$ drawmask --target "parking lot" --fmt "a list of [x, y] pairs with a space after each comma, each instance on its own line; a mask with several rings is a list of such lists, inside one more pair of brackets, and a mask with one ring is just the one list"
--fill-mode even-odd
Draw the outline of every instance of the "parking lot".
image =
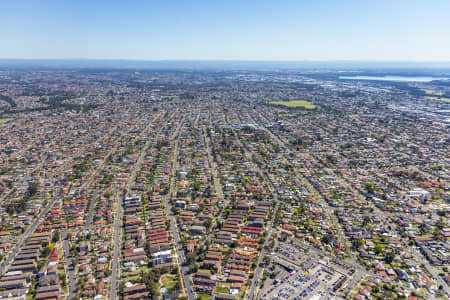
[[280, 243], [280, 249], [275, 253], [273, 253], [273, 262], [278, 265], [275, 270], [276, 276], [273, 280], [267, 280], [260, 293], [261, 299], [271, 300], [280, 299], [328, 299], [334, 288], [338, 282], [346, 280], [349, 274], [348, 270], [341, 268], [337, 265], [327, 261], [325, 261], [315, 254], [310, 253], [306, 253], [300, 248], [282, 243]]

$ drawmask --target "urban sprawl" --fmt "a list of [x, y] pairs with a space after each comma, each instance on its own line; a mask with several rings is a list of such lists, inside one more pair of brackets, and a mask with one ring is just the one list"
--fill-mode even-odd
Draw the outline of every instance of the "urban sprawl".
[[248, 71], [51, 70], [0, 70], [0, 299], [203, 299], [231, 300], [236, 299], [449, 299], [450, 230], [450, 81], [408, 82], [344, 79], [339, 72]]

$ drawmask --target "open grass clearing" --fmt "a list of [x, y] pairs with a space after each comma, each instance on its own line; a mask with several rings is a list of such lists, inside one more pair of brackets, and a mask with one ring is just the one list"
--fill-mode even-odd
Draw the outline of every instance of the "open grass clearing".
[[210, 300], [211, 298], [211, 296], [207, 294], [197, 293], [198, 299], [203, 300]]
[[425, 96], [425, 99], [430, 100], [434, 100], [450, 103], [450, 98], [440, 97]]
[[173, 290], [174, 286], [175, 288], [176, 281], [175, 281], [176, 279], [174, 275], [169, 274], [166, 274], [162, 275], [160, 280], [163, 286], [167, 288], [167, 290]]
[[292, 100], [290, 101], [273, 101], [267, 102], [268, 104], [273, 105], [282, 106], [290, 108], [298, 108], [311, 109], [315, 109], [317, 106], [308, 101], [302, 100]]
[[218, 293], [229, 294], [229, 290], [226, 288], [220, 287], [216, 287], [215, 289], [215, 293]]
[[442, 92], [438, 92], [433, 90], [424, 90], [426, 94], [430, 95], [441, 96], [444, 94]]
[[294, 114], [285, 113], [281, 113], [277, 115], [279, 116], [277, 117], [293, 117], [296, 115]]

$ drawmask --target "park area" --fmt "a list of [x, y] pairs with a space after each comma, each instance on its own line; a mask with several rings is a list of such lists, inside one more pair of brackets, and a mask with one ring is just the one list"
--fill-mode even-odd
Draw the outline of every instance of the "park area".
[[289, 101], [274, 101], [268, 102], [269, 105], [282, 106], [289, 108], [298, 108], [311, 109], [315, 109], [317, 106], [308, 101], [302, 100], [293, 100]]
[[441, 101], [445, 102], [450, 103], [450, 98], [443, 97], [437, 96], [426, 96], [425, 99], [430, 100], [434, 100]]

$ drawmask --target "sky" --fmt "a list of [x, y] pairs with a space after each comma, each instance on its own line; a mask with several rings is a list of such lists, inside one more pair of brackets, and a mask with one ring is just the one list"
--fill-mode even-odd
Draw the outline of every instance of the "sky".
[[51, 59], [79, 58], [102, 59], [157, 60], [241, 60], [274, 61], [327, 61], [332, 60], [381, 61], [450, 61], [450, 0], [285, 0], [203, 0], [161, 0], [157, 1], [123, 0], [52, 0], [0, 1], [0, 58], [28, 58]]

